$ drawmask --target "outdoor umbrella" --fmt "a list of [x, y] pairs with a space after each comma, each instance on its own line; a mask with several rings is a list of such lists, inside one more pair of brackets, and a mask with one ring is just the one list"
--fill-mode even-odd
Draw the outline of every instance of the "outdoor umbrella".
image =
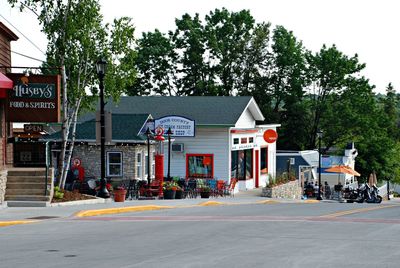
[[[360, 173], [359, 173], [350, 167], [348, 166], [343, 165], [339, 165], [337, 166], [333, 166], [324, 170], [327, 172], [336, 173], [349, 174], [355, 176], [360, 176]], [[340, 180], [340, 176], [339, 174], [338, 181], [339, 182]]]

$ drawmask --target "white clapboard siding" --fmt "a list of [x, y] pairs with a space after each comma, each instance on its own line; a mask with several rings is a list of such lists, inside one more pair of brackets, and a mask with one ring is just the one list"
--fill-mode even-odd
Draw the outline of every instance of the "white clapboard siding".
[[235, 127], [242, 128], [254, 128], [256, 123], [253, 116], [249, 110], [250, 109], [246, 109], [239, 118], [236, 124], [235, 123]]
[[[192, 138], [188, 137], [176, 137], [174, 143], [184, 143], [184, 152], [171, 152], [170, 176], [186, 177], [186, 154], [214, 154], [214, 177], [227, 180], [229, 176], [229, 128], [217, 128], [213, 127], [209, 128], [203, 127], [196, 127], [196, 136]], [[168, 167], [168, 150], [167, 143], [164, 143], [165, 146], [164, 151], [164, 174], [167, 175]]]

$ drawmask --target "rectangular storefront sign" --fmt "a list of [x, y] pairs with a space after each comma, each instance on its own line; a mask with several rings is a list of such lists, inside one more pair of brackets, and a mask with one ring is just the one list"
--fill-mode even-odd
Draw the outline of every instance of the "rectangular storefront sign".
[[13, 90], [9, 92], [7, 107], [7, 118], [9, 122], [60, 122], [60, 75], [34, 75], [26, 76], [23, 74], [6, 74], [14, 83]]
[[164, 136], [165, 134], [170, 127], [173, 133], [170, 137], [194, 137], [195, 135], [195, 121], [181, 116], [166, 116], [155, 120], [155, 124], [154, 126], [156, 130], [158, 127], [162, 127], [164, 130]]

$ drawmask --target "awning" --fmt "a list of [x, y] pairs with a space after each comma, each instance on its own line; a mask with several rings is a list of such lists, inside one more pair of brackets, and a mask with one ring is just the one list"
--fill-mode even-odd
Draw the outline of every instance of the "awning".
[[0, 89], [12, 89], [13, 87], [13, 81], [11, 80], [2, 73], [0, 71]]
[[13, 81], [11, 80], [6, 76], [2, 73], [0, 71], [0, 98], [5, 98], [7, 95], [7, 91], [5, 91], [13, 88]]

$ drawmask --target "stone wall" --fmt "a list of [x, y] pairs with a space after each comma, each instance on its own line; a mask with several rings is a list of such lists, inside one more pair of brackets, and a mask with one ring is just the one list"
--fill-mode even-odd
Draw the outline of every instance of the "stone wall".
[[[143, 153], [147, 153], [147, 145], [145, 145], [113, 146], [115, 145], [109, 146], [106, 145], [105, 151], [107, 156], [107, 152], [122, 152], [123, 163], [122, 168], [122, 177], [115, 177], [112, 179], [119, 180], [124, 180], [136, 178], [136, 155], [139, 150]], [[93, 177], [100, 178], [101, 174], [100, 169], [100, 146], [92, 145], [76, 145], [74, 149], [74, 157], [80, 158], [83, 166], [85, 170], [85, 177]], [[144, 160], [142, 164], [144, 166]], [[151, 152], [153, 149], [151, 147]], [[152, 178], [154, 175], [152, 173]], [[106, 163], [107, 166], [107, 160]]]
[[5, 195], [6, 186], [7, 180], [7, 170], [4, 170], [0, 171], [0, 204], [4, 203]]
[[265, 186], [262, 190], [262, 196], [265, 197], [273, 198], [294, 199], [301, 199], [302, 193], [302, 189], [299, 184], [297, 180], [296, 181], [292, 181], [285, 184], [279, 185], [272, 188], [265, 188]]

